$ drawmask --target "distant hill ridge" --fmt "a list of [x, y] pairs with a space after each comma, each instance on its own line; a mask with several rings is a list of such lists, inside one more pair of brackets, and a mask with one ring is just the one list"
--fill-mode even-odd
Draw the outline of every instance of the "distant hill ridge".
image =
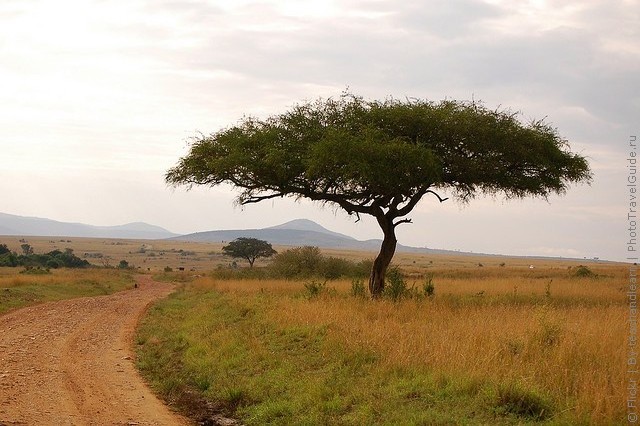
[[0, 235], [29, 236], [53, 236], [76, 237], [111, 238], [140, 239], [166, 239], [178, 235], [158, 226], [151, 225], [143, 222], [137, 222], [116, 226], [96, 226], [79, 223], [70, 223], [35, 217], [29, 217], [0, 213]]
[[[381, 240], [371, 240], [361, 241], [347, 235], [331, 231], [308, 219], [296, 219], [283, 224], [259, 229], [218, 230], [179, 235], [160, 227], [141, 222], [137, 222], [116, 226], [96, 226], [79, 223], [67, 223], [44, 218], [19, 216], [4, 213], [0, 213], [0, 235], [23, 236], [110, 238], [135, 239], [168, 239], [197, 242], [227, 242], [241, 237], [256, 238], [267, 241], [274, 245], [295, 246], [315, 246], [323, 248], [348, 249], [375, 251], [380, 250]], [[450, 253], [450, 251], [408, 247], [398, 244], [397, 250], [428, 253]]]
[[[200, 232], [173, 237], [174, 240], [198, 242], [228, 242], [240, 237], [261, 239], [275, 245], [296, 246], [316, 246], [322, 248], [347, 249], [378, 251], [382, 241], [377, 239], [362, 241], [346, 235], [328, 230], [320, 225], [308, 219], [296, 219], [280, 225], [258, 229], [217, 230], [213, 231]], [[431, 253], [451, 253], [451, 251], [409, 247], [398, 244], [397, 251]]]

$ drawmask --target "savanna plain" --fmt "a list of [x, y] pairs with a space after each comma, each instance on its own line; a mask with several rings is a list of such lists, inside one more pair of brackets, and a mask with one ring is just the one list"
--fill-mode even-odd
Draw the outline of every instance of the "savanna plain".
[[[62, 244], [100, 267], [76, 271], [57, 269], [45, 275], [20, 274], [18, 268], [0, 268], [0, 311], [58, 298], [105, 293], [132, 287], [131, 273], [151, 273], [158, 280], [175, 282], [175, 293], [151, 307], [141, 322], [134, 342], [137, 366], [152, 388], [166, 401], [200, 422], [220, 413], [250, 424], [621, 424], [626, 416], [626, 379], [628, 319], [627, 290], [629, 265], [604, 262], [483, 256], [398, 253], [394, 261], [399, 273], [392, 274], [385, 297], [373, 301], [365, 294], [366, 277], [357, 275], [332, 279], [312, 273], [284, 280], [268, 273], [271, 261], [257, 262], [253, 270], [230, 267], [232, 260], [221, 255], [221, 244], [194, 244], [164, 241], [76, 239], [29, 241], [38, 251]], [[322, 259], [337, 258], [356, 264], [368, 261], [375, 253], [322, 251]], [[127, 271], [112, 267], [127, 259]], [[16, 303], [17, 294], [29, 294]]]

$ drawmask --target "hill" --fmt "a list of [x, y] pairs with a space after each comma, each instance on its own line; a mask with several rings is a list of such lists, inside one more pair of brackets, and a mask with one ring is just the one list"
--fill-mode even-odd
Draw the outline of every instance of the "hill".
[[166, 239], [177, 235], [163, 228], [141, 222], [130, 223], [117, 226], [96, 226], [79, 223], [70, 223], [35, 217], [29, 217], [0, 213], [0, 235], [27, 236], [51, 236], [104, 238], [145, 239]]
[[[321, 248], [366, 250], [371, 251], [378, 251], [382, 241], [377, 239], [362, 241], [346, 235], [331, 231], [310, 220], [304, 219], [297, 219], [280, 225], [258, 229], [248, 229], [220, 230], [201, 232], [174, 237], [172, 239], [181, 241], [204, 242], [228, 242], [240, 237], [255, 238], [267, 241], [274, 245], [297, 246], [316, 246]], [[429, 253], [453, 253], [449, 251], [410, 247], [398, 244], [397, 251]]]

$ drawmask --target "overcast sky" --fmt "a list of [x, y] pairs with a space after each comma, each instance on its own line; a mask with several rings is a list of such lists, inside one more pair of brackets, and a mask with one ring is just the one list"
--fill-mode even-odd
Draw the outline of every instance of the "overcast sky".
[[465, 206], [426, 197], [411, 216], [414, 223], [398, 227], [399, 243], [415, 246], [518, 255], [552, 255], [624, 259], [626, 246], [626, 155], [629, 137], [640, 133], [640, 1], [539, 1], [405, 0], [288, 1], [1, 0], [0, 13], [0, 212], [99, 225], [115, 225], [142, 220], [181, 233], [219, 229], [256, 228], [275, 225], [297, 218], [309, 218], [330, 229], [361, 239], [382, 237], [376, 223], [368, 217], [357, 223], [343, 212], [307, 202], [269, 201], [242, 209], [233, 205], [234, 191], [227, 187], [187, 190], [166, 188], [163, 175], [187, 150], [187, 140], [197, 132], [210, 133], [234, 123], [244, 115], [263, 117], [284, 111], [299, 101], [338, 95], [346, 88], [369, 99], [414, 97], [438, 100], [445, 98], [483, 100], [487, 106], [521, 111], [523, 120], [546, 117], [570, 142], [572, 149], [588, 157], [595, 174], [592, 185], [573, 187], [564, 197], [507, 202], [502, 199], [479, 198]]

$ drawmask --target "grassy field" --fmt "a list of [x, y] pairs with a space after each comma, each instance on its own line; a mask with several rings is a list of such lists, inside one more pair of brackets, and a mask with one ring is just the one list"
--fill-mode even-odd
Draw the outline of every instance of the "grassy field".
[[51, 270], [49, 274], [25, 274], [23, 268], [0, 268], [0, 314], [12, 309], [45, 302], [85, 296], [94, 296], [107, 294], [133, 287], [134, 281], [131, 272], [112, 269], [67, 269]]
[[[470, 257], [426, 257], [422, 255], [400, 255], [398, 261], [416, 289], [414, 297], [397, 301], [368, 299], [351, 295], [351, 281], [330, 282], [315, 297], [308, 283], [272, 280], [219, 280], [206, 275], [183, 284], [178, 292], [150, 310], [137, 333], [138, 366], [153, 386], [162, 396], [197, 417], [216, 410], [251, 424], [619, 424], [625, 416], [626, 316], [628, 312], [625, 296], [628, 266], [600, 263], [587, 264], [595, 276], [577, 277], [578, 263], [566, 261]], [[431, 297], [420, 295], [427, 276], [432, 277], [436, 293]]]
[[[146, 272], [157, 272], [169, 267], [175, 270], [182, 268], [187, 272], [202, 271], [209, 271], [221, 265], [229, 265], [233, 260], [223, 256], [221, 250], [223, 243], [198, 243], [167, 240], [140, 240], [118, 239], [88, 238], [30, 237], [0, 236], [0, 244], [6, 244], [10, 250], [21, 253], [21, 244], [28, 243], [34, 248], [35, 253], [46, 253], [57, 249], [62, 250], [69, 248], [73, 250], [75, 255], [97, 266], [107, 266], [116, 267], [122, 259], [126, 261], [134, 268]], [[263, 262], [256, 262], [257, 265], [263, 265]]]

